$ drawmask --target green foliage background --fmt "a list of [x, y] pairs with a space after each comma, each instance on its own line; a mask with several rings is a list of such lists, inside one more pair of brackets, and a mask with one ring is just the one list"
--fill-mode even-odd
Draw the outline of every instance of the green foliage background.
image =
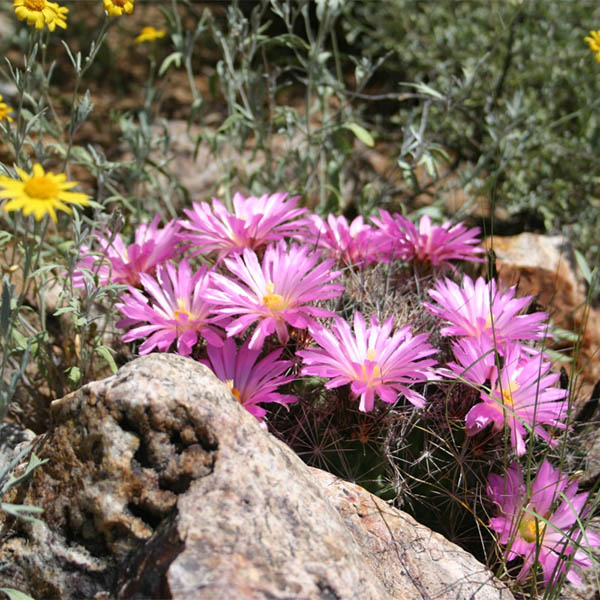
[[[506, 208], [514, 219], [507, 231], [530, 230], [566, 233], [590, 257], [596, 257], [599, 249], [600, 214], [598, 145], [600, 133], [598, 114], [600, 69], [583, 38], [600, 24], [600, 10], [597, 2], [530, 0], [498, 2], [419, 2], [404, 0], [353, 3], [343, 27], [367, 55], [376, 56], [390, 52], [379, 73], [386, 81], [423, 82], [441, 94], [429, 104], [425, 138], [449, 148], [460, 163], [459, 169], [464, 185], [478, 195], [482, 193]], [[409, 114], [418, 121], [422, 116], [426, 100], [419, 100], [410, 109], [400, 105], [391, 118], [402, 124]], [[384, 125], [382, 117], [372, 110], [372, 121]]]

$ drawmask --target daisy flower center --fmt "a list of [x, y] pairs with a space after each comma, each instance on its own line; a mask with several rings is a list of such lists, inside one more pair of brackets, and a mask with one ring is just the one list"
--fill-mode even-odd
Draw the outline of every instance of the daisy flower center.
[[282, 296], [278, 294], [274, 293], [274, 284], [269, 282], [266, 286], [267, 294], [263, 296], [263, 301], [266, 307], [273, 312], [279, 312], [287, 308], [287, 304]]
[[24, 0], [24, 6], [30, 10], [38, 11], [42, 11], [46, 6], [46, 0]]
[[[32, 177], [25, 183], [23, 190], [30, 198], [38, 200], [48, 200], [59, 196], [60, 190], [52, 178], [47, 175], [42, 175], [44, 176]], [[40, 2], [40, 0], [35, 1]]]
[[546, 526], [546, 524], [538, 519], [532, 514], [527, 514], [520, 520], [518, 529], [521, 538], [528, 543], [534, 543], [543, 538], [544, 533]]
[[233, 384], [233, 380], [228, 380], [225, 382], [230, 391], [235, 398], [239, 403], [242, 403], [241, 395], [240, 391], [236, 388], [235, 388]]

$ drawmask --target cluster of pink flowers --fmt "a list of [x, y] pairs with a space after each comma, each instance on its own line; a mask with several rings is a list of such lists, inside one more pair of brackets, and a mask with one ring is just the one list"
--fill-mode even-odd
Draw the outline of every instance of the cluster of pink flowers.
[[364, 268], [376, 262], [390, 262], [398, 260], [437, 268], [439, 270], [456, 269], [452, 261], [462, 260], [480, 262], [484, 249], [479, 246], [480, 228], [468, 228], [462, 223], [452, 224], [448, 222], [441, 225], [433, 225], [428, 215], [421, 216], [418, 226], [402, 215], [381, 210], [379, 218], [371, 217], [372, 225], [365, 223], [363, 217], [357, 217], [349, 224], [345, 217], [329, 215], [326, 221], [314, 214], [304, 219], [306, 226], [298, 230], [295, 235], [301, 241], [314, 244], [341, 264], [360, 268]]
[[463, 223], [452, 224], [447, 222], [440, 226], [433, 226], [430, 218], [427, 214], [421, 218], [418, 227], [405, 217], [399, 214], [390, 215], [387, 211], [381, 210], [379, 219], [373, 218], [373, 222], [379, 229], [385, 241], [390, 256], [408, 262], [415, 262], [425, 264], [430, 264], [435, 267], [448, 267], [455, 271], [455, 266], [449, 261], [454, 260], [465, 260], [479, 262], [484, 261], [479, 255], [485, 252], [479, 245], [479, 228], [468, 229]]
[[524, 480], [522, 470], [517, 463], [512, 464], [504, 477], [494, 474], [490, 474], [487, 492], [499, 514], [490, 520], [490, 528], [499, 534], [499, 541], [505, 548], [505, 555], [508, 562], [520, 557], [524, 560], [517, 580], [524, 581], [531, 570], [538, 564], [541, 568], [545, 585], [550, 587], [564, 574], [569, 582], [579, 586], [582, 582], [581, 577], [572, 567], [589, 567], [594, 562], [589, 553], [591, 548], [600, 546], [600, 535], [582, 525], [589, 515], [584, 509], [588, 498], [588, 493], [578, 493], [578, 482], [570, 482], [568, 477], [545, 460], [541, 465], [534, 480], [528, 484]]
[[[437, 281], [428, 293], [435, 302], [426, 304], [426, 309], [442, 321], [441, 334], [452, 338], [453, 359], [439, 373], [461, 381], [478, 389], [480, 402], [474, 405], [465, 416], [466, 435], [474, 435], [491, 426], [491, 431], [499, 433], [508, 428], [512, 447], [518, 458], [526, 453], [526, 436], [537, 435], [553, 447], [558, 443], [544, 426], [565, 430], [568, 413], [568, 391], [555, 387], [560, 375], [550, 372], [550, 358], [530, 344], [546, 337], [547, 315], [542, 312], [524, 313], [532, 297], [516, 298], [516, 288], [501, 290], [499, 284], [479, 278], [475, 282], [465, 275], [460, 286], [448, 279]], [[568, 484], [568, 477], [545, 460], [539, 468], [537, 476], [531, 485], [525, 484], [520, 466], [515, 461], [503, 477], [495, 474], [489, 476], [488, 495], [495, 506], [498, 515], [490, 519], [490, 528], [498, 534], [498, 542], [504, 546], [507, 562], [519, 557], [524, 561], [517, 580], [524, 581], [530, 572], [540, 565], [545, 586], [551, 586], [564, 574], [570, 582], [577, 584], [582, 581], [572, 566], [590, 566], [589, 548], [600, 545], [600, 536], [581, 527], [585, 514], [583, 510], [589, 494], [577, 492], [577, 483]]]
[[[546, 313], [524, 313], [532, 298], [517, 298], [515, 288], [503, 289], [498, 282], [463, 277], [460, 285], [448, 278], [437, 279], [428, 293], [432, 301], [424, 304], [427, 311], [441, 320], [440, 335], [452, 338], [454, 360], [437, 369], [436, 352], [425, 333], [413, 333], [410, 326], [395, 327], [393, 318], [368, 320], [357, 310], [351, 324], [322, 304], [339, 298], [345, 292], [340, 280], [343, 268], [364, 269], [378, 263], [409, 262], [429, 273], [456, 272], [455, 260], [482, 262], [478, 228], [467, 228], [463, 223], [434, 225], [426, 214], [416, 225], [404, 216], [383, 211], [368, 224], [360, 215], [350, 222], [342, 216], [322, 218], [298, 207], [298, 199], [281, 193], [254, 197], [234, 196], [231, 211], [220, 200], [192, 205], [184, 219], [172, 221], [161, 228], [159, 217], [136, 229], [134, 242], [127, 245], [120, 235], [105, 231], [97, 235], [94, 248], [84, 247], [73, 281], [86, 293], [92, 286], [118, 282], [126, 287], [118, 303], [125, 342], [140, 341], [139, 353], [174, 351], [201, 360], [227, 385], [233, 396], [266, 428], [266, 404], [290, 405], [298, 398], [280, 390], [299, 377], [320, 377], [328, 390], [347, 385], [361, 412], [374, 411], [377, 400], [393, 405], [402, 397], [419, 409], [427, 405], [423, 386], [443, 375], [477, 388], [480, 400], [465, 415], [465, 432], [472, 436], [490, 426], [493, 433], [509, 430], [512, 447], [518, 457], [526, 452], [526, 438], [536, 434], [551, 445], [556, 443], [547, 427], [566, 429], [567, 392], [555, 386], [559, 376], [550, 372], [550, 359], [530, 344], [546, 337]], [[565, 565], [565, 558], [585, 567], [591, 563], [582, 549], [600, 545], [600, 535], [574, 529], [587, 498], [557, 470], [544, 461], [532, 486], [526, 485], [516, 462], [503, 477], [492, 474], [487, 491], [499, 514], [489, 523], [506, 549], [507, 560], [523, 557], [522, 580], [536, 563], [542, 566], [545, 583], [550, 585], [563, 573], [575, 583], [579, 576]], [[300, 360], [282, 359], [283, 352]]]
[[[73, 283], [84, 290], [116, 282], [128, 286], [117, 305], [123, 317], [117, 324], [125, 330], [123, 342], [140, 341], [139, 353], [174, 351], [189, 357], [203, 352], [219, 377], [231, 380], [231, 374], [216, 357], [225, 356], [241, 369], [258, 370], [263, 376], [248, 387], [233, 385], [240, 393], [241, 402], [260, 420], [266, 413], [257, 403], [272, 402], [289, 403], [291, 397], [271, 391], [267, 394], [257, 391], [275, 382], [279, 386], [290, 381], [281, 368], [290, 369], [287, 361], [275, 361], [272, 354], [258, 360], [267, 341], [284, 346], [303, 329], [318, 346], [297, 352], [304, 361], [300, 374], [329, 378], [328, 387], [349, 384], [362, 412], [372, 411], [376, 397], [387, 403], [396, 402], [400, 393], [416, 406], [423, 407], [426, 399], [410, 386], [432, 379], [435, 349], [428, 343], [426, 334], [413, 335], [407, 326], [394, 331], [392, 318], [380, 325], [373, 319], [368, 329], [360, 312], [354, 316], [354, 334], [347, 323], [336, 317], [331, 331], [318, 321], [336, 316], [320, 304], [343, 294], [339, 267], [365, 268], [376, 262], [415, 261], [441, 268], [452, 267], [451, 260], [479, 260], [478, 229], [467, 229], [463, 224], [434, 226], [428, 217], [422, 217], [418, 228], [401, 215], [391, 215], [384, 211], [368, 225], [361, 216], [349, 223], [344, 216], [322, 218], [298, 207], [298, 198], [282, 193], [247, 198], [238, 193], [234, 195], [230, 212], [222, 201], [194, 203], [184, 219], [172, 221], [160, 228], [158, 215], [150, 224], [137, 227], [134, 242], [127, 245], [120, 234], [103, 231], [96, 235], [94, 248], [83, 247]], [[230, 339], [238, 338], [244, 343], [237, 354]], [[195, 260], [214, 264], [193, 269]]]
[[519, 457], [526, 452], [525, 437], [528, 432], [533, 432], [552, 444], [556, 443], [542, 424], [563, 429], [567, 412], [567, 391], [553, 387], [559, 378], [559, 374], [550, 374], [550, 360], [542, 353], [524, 343], [542, 339], [545, 335], [546, 313], [521, 314], [531, 301], [531, 297], [517, 298], [515, 287], [501, 291], [495, 281], [486, 282], [481, 278], [474, 282], [464, 275], [461, 287], [449, 279], [437, 281], [428, 293], [436, 303], [425, 303], [426, 310], [442, 320], [441, 335], [454, 337], [453, 347], [455, 360], [449, 363], [443, 373], [479, 387], [481, 402], [473, 407], [466, 416], [467, 433], [474, 436], [491, 424], [493, 431], [500, 432], [508, 426], [512, 445]]
[[192, 209], [184, 211], [189, 220], [181, 221], [187, 231], [185, 237], [198, 250], [193, 254], [207, 254], [217, 251], [219, 260], [231, 254], [241, 253], [247, 248], [256, 251], [263, 249], [269, 244], [280, 240], [296, 232], [303, 225], [297, 218], [307, 211], [297, 207], [298, 197], [287, 199], [287, 194], [280, 193], [246, 198], [237, 192], [233, 198], [233, 213], [230, 213], [221, 201], [213, 198], [211, 206], [207, 203], [193, 203]]

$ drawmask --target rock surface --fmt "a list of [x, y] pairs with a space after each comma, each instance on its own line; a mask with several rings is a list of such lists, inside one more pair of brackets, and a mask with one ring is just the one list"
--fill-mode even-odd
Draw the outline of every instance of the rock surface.
[[336, 509], [354, 538], [361, 546], [365, 564], [371, 567], [390, 594], [389, 598], [413, 599], [417, 600], [445, 598], [512, 598], [511, 594], [493, 577], [489, 570], [469, 554], [440, 535], [421, 525], [409, 515], [390, 506], [384, 501], [356, 485], [340, 479], [324, 471], [311, 469], [314, 478], [322, 486], [328, 500]]
[[202, 365], [177, 355], [152, 354], [129, 363], [114, 376], [91, 384], [52, 404], [54, 426], [40, 455], [50, 462], [36, 473], [23, 501], [45, 507], [45, 523], [15, 530], [3, 540], [0, 558], [14, 564], [0, 575], [0, 584], [18, 588], [40, 599], [125, 599], [162, 598], [223, 600], [266, 599], [440, 599], [509, 600], [512, 594], [466, 552], [360, 488], [306, 467], [290, 449], [260, 428], [257, 421], [236, 402], [227, 389]]

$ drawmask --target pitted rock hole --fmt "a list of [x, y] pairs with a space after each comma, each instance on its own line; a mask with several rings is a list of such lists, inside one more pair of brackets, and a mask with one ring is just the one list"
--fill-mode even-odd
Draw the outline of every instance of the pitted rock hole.
[[133, 515], [139, 518], [155, 530], [162, 518], [168, 514], [176, 503], [176, 498], [172, 498], [169, 494], [179, 495], [185, 493], [194, 479], [208, 475], [213, 471], [215, 459], [214, 453], [218, 446], [215, 436], [204, 428], [195, 428], [185, 421], [190, 417], [185, 413], [177, 415], [175, 419], [155, 427], [155, 417], [146, 410], [139, 418], [127, 413], [122, 413], [117, 421], [122, 430], [135, 435], [138, 441], [138, 446], [133, 456], [132, 472], [147, 490], [149, 481], [154, 482], [151, 489], [144, 499], [132, 498], [127, 507]]
[[165, 517], [165, 514], [150, 510], [148, 507], [136, 502], [132, 501], [127, 504], [127, 508], [131, 514], [141, 520], [153, 530], [157, 528]]

